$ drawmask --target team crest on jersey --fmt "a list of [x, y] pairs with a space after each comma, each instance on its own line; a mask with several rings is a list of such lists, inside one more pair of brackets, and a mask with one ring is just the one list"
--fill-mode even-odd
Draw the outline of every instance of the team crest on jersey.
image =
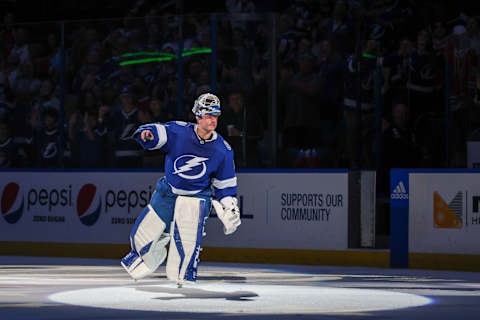
[[125, 126], [120, 136], [120, 139], [125, 141], [126, 140], [130, 140], [133, 132], [134, 132], [135, 124], [131, 123]]
[[174, 170], [173, 174], [177, 174], [182, 178], [191, 180], [201, 178], [206, 172], [206, 166], [205, 161], [209, 160], [209, 158], [200, 157], [193, 155], [182, 155], [175, 160], [173, 166], [174, 166]]
[[48, 159], [50, 159], [56, 156], [57, 154], [57, 147], [55, 142], [50, 142], [43, 148], [42, 153], [43, 158]]
[[423, 66], [420, 72], [421, 78], [425, 80], [432, 80], [434, 77], [434, 70], [432, 65], [431, 64], [427, 64]]

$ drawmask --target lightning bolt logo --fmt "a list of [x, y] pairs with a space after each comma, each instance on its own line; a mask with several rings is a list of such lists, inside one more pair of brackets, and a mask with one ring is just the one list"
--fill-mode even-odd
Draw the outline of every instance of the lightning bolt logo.
[[[185, 179], [196, 179], [201, 177], [205, 174], [206, 170], [206, 166], [205, 162], [208, 158], [199, 157], [194, 155], [184, 155], [177, 158], [174, 163], [174, 170], [173, 174], [177, 174], [181, 177]], [[189, 171], [198, 166], [202, 166], [201, 172], [197, 174], [191, 175], [185, 174], [183, 173]], [[184, 161], [183, 165], [177, 166], [180, 160]], [[187, 160], [183, 159], [187, 157]]]

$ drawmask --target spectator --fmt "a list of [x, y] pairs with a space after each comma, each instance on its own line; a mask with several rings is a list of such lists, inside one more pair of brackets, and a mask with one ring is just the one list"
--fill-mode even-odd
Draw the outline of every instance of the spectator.
[[3, 104], [7, 103], [7, 97], [9, 89], [8, 86], [8, 80], [4, 72], [0, 72], [0, 104]]
[[467, 38], [470, 45], [468, 46], [474, 50], [477, 56], [480, 56], [480, 30], [478, 17], [471, 17], [469, 18], [468, 18], [466, 27], [467, 33]]
[[13, 137], [12, 136], [8, 124], [5, 120], [0, 120], [0, 168], [9, 168], [14, 167], [19, 165], [17, 161], [17, 153], [16, 155], [17, 146], [15, 146]]
[[141, 124], [160, 122], [165, 123], [169, 121], [173, 121], [175, 116], [167, 111], [163, 102], [160, 98], [152, 98], [149, 104], [149, 108], [145, 110], [139, 112], [139, 119], [141, 119]]
[[263, 137], [263, 130], [260, 115], [246, 103], [244, 94], [237, 85], [236, 88], [232, 88], [228, 93], [228, 106], [225, 107], [222, 116], [222, 126], [219, 130], [221, 134], [231, 145], [234, 151], [235, 159], [235, 163], [238, 168], [257, 168], [261, 166], [258, 148], [258, 141]]
[[388, 88], [386, 93], [393, 97], [406, 95], [406, 85], [408, 78], [409, 71], [408, 67], [410, 54], [411, 54], [413, 49], [411, 40], [407, 37], [401, 39], [398, 45], [398, 49], [394, 52], [386, 56], [383, 61], [383, 68], [385, 75], [385, 81], [386, 88]]
[[115, 164], [117, 168], [141, 168], [141, 160], [142, 152], [135, 140], [131, 139], [131, 136], [136, 129], [140, 124], [138, 117], [138, 109], [134, 103], [130, 87], [127, 86], [123, 88], [120, 95], [121, 108], [113, 112], [111, 124], [113, 132], [113, 137], [115, 137], [114, 149], [115, 159]]
[[251, 13], [255, 11], [255, 5], [253, 1], [247, 0], [226, 0], [225, 3], [226, 11], [232, 14], [241, 13]]
[[[350, 166], [354, 168], [369, 168], [373, 167], [373, 156], [371, 153], [371, 130], [375, 128], [374, 124], [375, 118], [375, 76], [377, 61], [378, 48], [376, 40], [366, 40], [363, 46], [362, 55], [358, 62], [355, 56], [350, 56], [347, 61], [347, 66], [345, 75], [344, 113], [346, 129], [346, 148], [347, 156]], [[357, 110], [357, 104], [360, 105], [361, 111]]]
[[332, 47], [329, 41], [325, 40], [321, 42], [320, 51], [316, 59], [318, 69], [317, 73], [318, 81], [318, 104], [321, 110], [321, 118], [317, 120], [321, 124], [321, 128], [317, 134], [319, 141], [318, 145], [323, 151], [318, 150], [318, 156], [323, 158], [321, 166], [329, 166], [333, 165], [335, 154], [339, 146], [338, 142], [339, 134], [338, 130], [341, 114], [341, 106], [343, 94], [343, 60], [338, 53]]
[[311, 48], [311, 39], [310, 39], [306, 36], [302, 36], [304, 37], [301, 37], [298, 43], [297, 54], [297, 56], [300, 56], [304, 54], [310, 54], [312, 53]]
[[63, 159], [61, 152], [64, 148], [61, 144], [59, 133], [57, 125], [58, 121], [58, 111], [54, 108], [45, 108], [42, 113], [43, 123], [42, 121], [42, 126], [36, 133], [36, 138], [35, 136], [37, 151], [37, 165], [41, 168], [58, 168], [61, 160]]
[[292, 77], [288, 76], [282, 90], [285, 90], [285, 104], [284, 127], [282, 135], [284, 147], [291, 152], [298, 149], [318, 148], [319, 144], [317, 137], [317, 133], [321, 126], [318, 120], [322, 119], [321, 109], [317, 101], [318, 83], [317, 78], [313, 68], [313, 56], [309, 54], [305, 54], [299, 57], [298, 66], [298, 74]]
[[79, 164], [81, 168], [104, 168], [109, 167], [110, 163], [109, 163], [111, 151], [108, 133], [108, 129], [105, 124], [104, 118], [106, 117], [106, 107], [100, 108], [100, 112], [95, 109], [86, 111], [83, 117], [83, 129], [79, 132], [78, 139], [75, 141], [80, 145]]
[[87, 91], [80, 96], [79, 107], [68, 116], [68, 142], [72, 153], [70, 165], [74, 167], [91, 168], [102, 168], [113, 164], [113, 159], [111, 147], [112, 144], [109, 125], [111, 123], [110, 114], [110, 109], [107, 105], [98, 106], [102, 103], [97, 98], [93, 91]]
[[[55, 59], [59, 64], [60, 56], [60, 43], [58, 34], [56, 32], [52, 32], [48, 34], [47, 39], [47, 56], [51, 59]], [[60, 67], [54, 63], [51, 64], [52, 67]]]
[[38, 129], [42, 126], [43, 120], [42, 118], [43, 112], [46, 108], [53, 108], [59, 111], [60, 103], [59, 99], [54, 95], [54, 83], [50, 79], [46, 79], [42, 81], [38, 94], [36, 98], [33, 102], [33, 106], [31, 111], [32, 115], [32, 124], [33, 128]]
[[348, 20], [347, 12], [348, 8], [346, 1], [342, 0], [337, 0], [334, 7], [330, 18], [325, 21], [324, 28], [323, 32], [325, 39], [329, 41], [336, 52], [337, 51], [342, 57], [353, 51], [353, 46], [354, 44], [352, 40], [353, 36], [353, 31], [350, 23]]
[[292, 17], [286, 14], [282, 14], [279, 19], [278, 30], [279, 34], [278, 47], [278, 51], [279, 59], [283, 65], [293, 61], [295, 57], [297, 42], [297, 33], [293, 30], [294, 22]]
[[[32, 129], [28, 120], [29, 116], [29, 112], [24, 108], [16, 106], [16, 104], [4, 103], [0, 103], [0, 123], [4, 123], [5, 125], [2, 132], [4, 135], [2, 141], [3, 149], [7, 154], [11, 167], [20, 167], [27, 168], [35, 165], [35, 151], [33, 147], [33, 134]], [[6, 136], [7, 140], [3, 140]]]
[[[223, 64], [221, 68], [221, 78], [220, 83], [222, 87], [227, 88], [237, 83], [241, 83], [245, 86], [250, 84], [249, 77], [244, 68], [240, 67], [238, 60], [238, 56], [234, 50], [230, 55], [230, 59], [225, 59]], [[202, 80], [201, 78], [199, 84], [205, 84], [209, 83], [209, 75], [206, 71], [202, 71], [204, 76]]]
[[432, 42], [433, 50], [438, 54], [442, 54], [448, 42], [448, 38], [447, 29], [444, 22], [442, 21], [436, 21], [433, 26], [432, 35]]
[[32, 63], [25, 63], [20, 65], [17, 75], [13, 81], [10, 85], [10, 88], [16, 96], [20, 92], [34, 96], [37, 92], [40, 87], [40, 80], [34, 76], [34, 71]]
[[237, 28], [246, 29], [247, 25], [245, 21], [239, 20], [234, 20], [235, 14], [248, 13], [254, 13], [256, 9], [254, 1], [248, 0], [226, 0], [225, 5], [226, 11], [231, 14], [233, 14], [233, 18], [231, 22], [232, 28]]
[[10, 54], [7, 60], [4, 67], [3, 66], [2, 74], [4, 85], [6, 89], [10, 90], [14, 84], [19, 73], [19, 61], [20, 61], [18, 56], [14, 54]]
[[451, 80], [450, 84], [450, 98], [449, 100], [451, 128], [449, 137], [450, 145], [449, 149], [452, 153], [449, 157], [454, 161], [450, 163], [456, 167], [466, 166], [466, 151], [465, 142], [473, 127], [477, 113], [474, 104], [474, 100], [476, 85], [476, 81], [479, 76], [478, 70], [479, 64], [479, 57], [475, 47], [475, 29], [478, 29], [474, 19], [471, 19], [468, 29], [461, 26], [456, 26], [451, 37], [449, 42], [445, 48], [445, 60], [447, 72]]
[[401, 100], [395, 100], [393, 103], [391, 115], [391, 122], [384, 132], [383, 143], [384, 167], [388, 170], [391, 168], [411, 168], [417, 166], [420, 162], [421, 158], [419, 156], [421, 153], [416, 143], [414, 133], [410, 123], [409, 124], [408, 108], [405, 102]]
[[10, 55], [15, 55], [19, 57], [20, 63], [20, 64], [31, 63], [30, 49], [28, 41], [28, 33], [27, 29], [23, 28], [19, 28], [15, 30], [14, 34], [15, 42], [14, 47], [10, 50]]
[[4, 25], [0, 27], [0, 40], [1, 38], [0, 44], [2, 51], [1, 50], [2, 59], [0, 60], [5, 60], [10, 54], [15, 45], [15, 35], [14, 37], [15, 30], [13, 26], [15, 19], [13, 12], [6, 12], [3, 18], [3, 23]]
[[409, 108], [411, 117], [414, 121], [422, 114], [426, 112], [432, 112], [437, 113], [443, 111], [442, 99], [437, 98], [442, 96], [439, 92], [442, 80], [443, 61], [441, 57], [435, 56], [431, 44], [431, 37], [427, 30], [424, 29], [419, 31], [417, 36], [416, 47], [409, 56], [409, 72], [407, 86], [409, 97]]

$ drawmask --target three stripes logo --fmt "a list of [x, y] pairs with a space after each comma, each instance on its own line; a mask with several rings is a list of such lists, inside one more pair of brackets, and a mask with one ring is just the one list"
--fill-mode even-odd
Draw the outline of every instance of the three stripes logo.
[[447, 205], [447, 203], [438, 192], [435, 191], [433, 195], [434, 197], [434, 228], [454, 228], [458, 229], [462, 228], [463, 224], [463, 192], [461, 191], [457, 192], [453, 199]]
[[391, 199], [400, 200], [408, 200], [409, 198], [408, 192], [407, 192], [405, 187], [403, 181], [399, 181], [399, 182], [395, 188], [392, 192], [391, 197]]

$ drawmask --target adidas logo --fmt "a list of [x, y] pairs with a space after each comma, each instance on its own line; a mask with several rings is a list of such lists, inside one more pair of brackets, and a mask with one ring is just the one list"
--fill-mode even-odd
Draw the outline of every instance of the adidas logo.
[[405, 187], [402, 181], [399, 181], [399, 182], [393, 191], [391, 195], [391, 199], [395, 199], [399, 200], [408, 199], [409, 197]]

